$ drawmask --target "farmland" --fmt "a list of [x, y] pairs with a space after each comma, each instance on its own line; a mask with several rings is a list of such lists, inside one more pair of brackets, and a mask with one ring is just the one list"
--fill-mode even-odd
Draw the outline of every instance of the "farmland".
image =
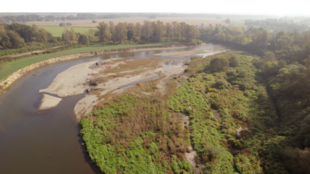
[[78, 20], [58, 21], [47, 21], [41, 22], [43, 21], [38, 21], [26, 22], [26, 24], [30, 25], [35, 24], [39, 26], [59, 26], [59, 23], [65, 22], [66, 23], [71, 23], [73, 27], [96, 27], [99, 22], [107, 22], [112, 21], [116, 24], [120, 22], [134, 23], [138, 22], [143, 23], [143, 21], [147, 20], [152, 21], [157, 21], [159, 20], [165, 23], [170, 22], [176, 21], [180, 22], [184, 22], [195, 25], [199, 25], [202, 23], [204, 23], [206, 27], [207, 26], [211, 23], [214, 27], [215, 24], [221, 24], [225, 25], [222, 19], [208, 18], [194, 18], [186, 17], [188, 18], [180, 17], [168, 17], [152, 18], [152, 19], [144, 17], [136, 17], [134, 18], [127, 18], [107, 19], [96, 19], [97, 23], [92, 23], [92, 20]]
[[[64, 30], [64, 27], [54, 26], [40, 26], [40, 28], [44, 28], [45, 30], [49, 32], [55, 37], [61, 37]], [[83, 27], [72, 27], [77, 33], [81, 33], [81, 34], [89, 31], [89, 29], [97, 30], [97, 28]], [[67, 29], [70, 29], [71, 27], [71, 26], [68, 26]]]

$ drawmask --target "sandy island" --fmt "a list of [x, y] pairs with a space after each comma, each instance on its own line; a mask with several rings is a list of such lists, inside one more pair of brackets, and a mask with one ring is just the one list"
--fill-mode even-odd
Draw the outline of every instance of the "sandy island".
[[63, 98], [60, 98], [52, 96], [45, 94], [43, 94], [43, 97], [39, 108], [40, 110], [49, 109], [54, 107], [57, 106], [62, 99]]
[[[165, 92], [164, 81], [172, 75], [182, 73], [188, 67], [184, 65], [176, 65], [168, 68], [164, 68], [160, 65], [167, 60], [151, 58], [149, 59], [141, 59], [125, 60], [121, 58], [116, 59], [111, 59], [100, 61], [101, 62], [96, 61], [88, 62], [76, 65], [71, 67], [57, 75], [51, 84], [45, 89], [40, 90], [40, 92], [47, 92], [62, 97], [71, 96], [84, 93], [87, 89], [90, 93], [76, 103], [74, 110], [78, 120], [92, 111], [93, 107], [105, 99], [101, 97], [110, 92], [121, 93], [126, 90], [119, 87], [160, 75], [166, 76], [158, 82], [158, 88], [163, 92]], [[98, 62], [98, 66], [94, 65]]]

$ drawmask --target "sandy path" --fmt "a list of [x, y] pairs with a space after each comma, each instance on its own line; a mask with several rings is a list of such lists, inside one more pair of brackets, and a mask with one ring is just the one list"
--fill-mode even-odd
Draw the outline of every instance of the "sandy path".
[[62, 99], [62, 98], [55, 97], [45, 94], [43, 94], [42, 102], [41, 103], [39, 109], [40, 110], [52, 108], [58, 105], [59, 103]]
[[175, 52], [165, 53], [156, 54], [154, 55], [161, 56], [166, 56], [173, 57], [184, 58], [186, 57], [195, 55], [200, 54], [212, 52], [217, 51], [225, 50], [227, 48], [221, 47], [212, 49], [197, 50], [183, 51], [179, 52]]

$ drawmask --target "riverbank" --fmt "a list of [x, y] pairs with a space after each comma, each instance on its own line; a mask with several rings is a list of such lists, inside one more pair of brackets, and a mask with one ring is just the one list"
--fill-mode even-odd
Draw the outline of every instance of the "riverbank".
[[[127, 52], [141, 50], [172, 49], [177, 47], [180, 48], [185, 47], [180, 45], [169, 45], [151, 44], [147, 44], [142, 47], [137, 47], [137, 45], [124, 45], [99, 47], [92, 47], [93, 49], [86, 50], [84, 49], [78, 49], [44, 55], [35, 56], [25, 59], [18, 60], [13, 62], [10, 62], [2, 66], [0, 72], [0, 94], [4, 92], [8, 87], [18, 79], [24, 75], [38, 68], [51, 64], [58, 62], [63, 61], [84, 57], [95, 56], [107, 53]], [[82, 52], [74, 54], [69, 54], [72, 53], [82, 51], [89, 51], [91, 50], [95, 50], [91, 52]]]
[[[89, 114], [95, 105], [103, 101], [106, 95], [112, 93], [119, 94], [127, 90], [121, 87], [127, 85], [126, 89], [141, 81], [154, 77], [164, 76], [159, 82], [158, 87], [162, 93], [165, 93], [165, 85], [163, 85], [168, 78], [172, 75], [181, 73], [185, 70], [187, 66], [179, 64], [164, 69], [161, 64], [167, 60], [153, 58], [147, 59], [124, 60], [123, 58], [118, 58], [114, 59], [108, 59], [108, 60], [88, 62], [76, 65], [58, 74], [51, 84], [45, 89], [40, 90], [39, 92], [51, 93], [60, 97], [72, 96], [85, 93], [85, 91], [88, 91], [88, 95], [78, 101], [74, 109], [78, 121], [81, 120], [82, 116]], [[48, 102], [46, 98], [46, 102]]]
[[225, 47], [221, 47], [219, 48], [210, 49], [198, 50], [184, 51], [178, 52], [174, 52], [164, 53], [156, 54], [154, 55], [161, 56], [167, 56], [172, 57], [185, 58], [189, 56], [193, 56], [201, 54], [204, 54], [217, 51], [222, 51], [227, 49]]

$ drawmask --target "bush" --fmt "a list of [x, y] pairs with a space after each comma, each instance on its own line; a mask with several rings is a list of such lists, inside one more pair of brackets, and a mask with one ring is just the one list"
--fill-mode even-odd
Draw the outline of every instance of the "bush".
[[234, 67], [238, 67], [240, 65], [239, 60], [237, 57], [233, 56], [229, 59], [229, 66]]
[[228, 87], [228, 86], [226, 82], [222, 80], [218, 80], [214, 85], [215, 88], [220, 89], [224, 89]]
[[221, 152], [217, 147], [213, 146], [206, 146], [208, 147], [204, 147], [203, 150], [202, 155], [202, 159], [204, 163], [207, 162], [212, 161], [216, 159], [220, 156]]
[[236, 71], [234, 70], [229, 70], [231, 71], [227, 71], [226, 74], [228, 76], [235, 76], [236, 75]]
[[238, 77], [245, 78], [247, 75], [248, 74], [244, 71], [243, 71], [239, 73], [238, 76]]
[[104, 140], [103, 144], [108, 144], [113, 142], [114, 138], [112, 135], [109, 135], [105, 137]]
[[229, 61], [225, 58], [215, 58], [210, 61], [210, 66], [214, 69], [222, 71], [223, 70], [227, 69], [229, 66]]
[[307, 148], [304, 150], [299, 149], [295, 149], [291, 147], [286, 147], [283, 152], [284, 156], [286, 159], [285, 164], [286, 162], [286, 166], [288, 166], [293, 172], [291, 173], [309, 173], [310, 169], [309, 160], [310, 162], [310, 149], [308, 148]]
[[66, 26], [66, 24], [64, 23], [59, 23], [59, 26], [63, 27], [61, 26]]

